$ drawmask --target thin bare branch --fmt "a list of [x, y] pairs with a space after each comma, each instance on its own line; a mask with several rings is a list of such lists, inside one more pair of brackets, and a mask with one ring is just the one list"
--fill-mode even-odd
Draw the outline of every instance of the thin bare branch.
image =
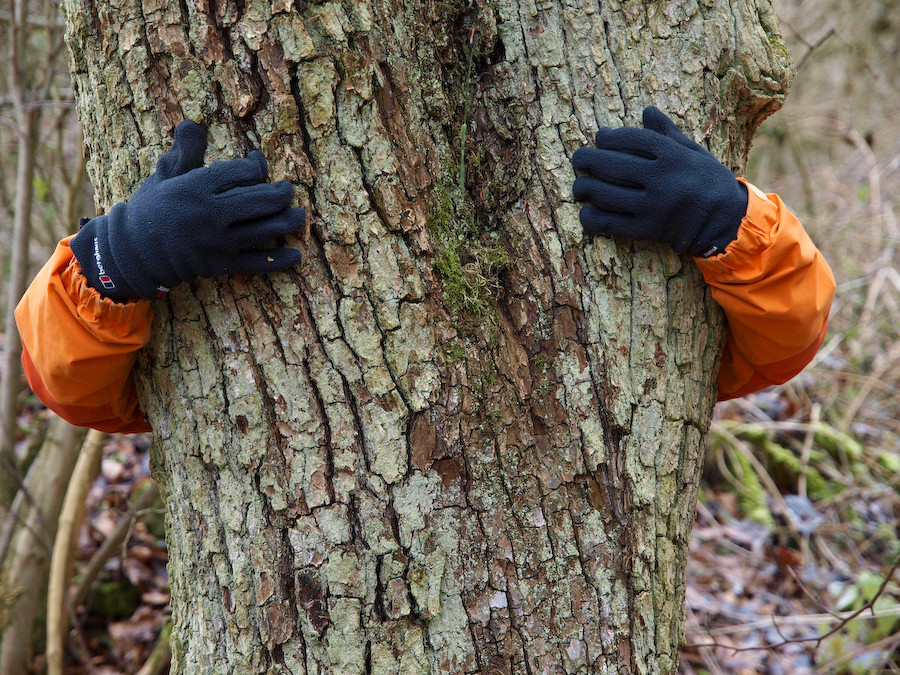
[[[882, 583], [873, 597], [858, 609], [846, 612], [778, 617], [773, 616], [768, 619], [737, 625], [708, 629], [703, 631], [714, 640], [710, 643], [688, 643], [685, 647], [698, 648], [711, 647], [728, 649], [736, 652], [775, 649], [790, 644], [813, 643], [817, 648], [826, 639], [841, 630], [851, 621], [858, 619], [869, 620], [895, 616], [900, 617], [900, 607], [894, 607], [878, 610], [874, 610], [874, 604], [883, 593], [900, 565], [900, 556], [898, 556], [886, 574]], [[735, 647], [731, 645], [723, 645], [717, 641], [715, 637], [770, 628], [775, 628], [781, 636], [782, 628], [792, 625], [817, 625], [827, 624], [838, 622], [826, 632], [812, 637], [794, 638], [784, 638], [782, 642], [749, 647]]]
[[159, 488], [154, 481], [135, 501], [130, 507], [128, 513], [123, 516], [114, 531], [107, 537], [80, 574], [80, 582], [70, 595], [70, 603], [76, 607], [84, 602], [92, 585], [99, 575], [108, 560], [114, 556], [121, 548], [135, 523], [145, 516], [159, 496]]
[[60, 514], [50, 567], [47, 597], [46, 632], [46, 647], [47, 667], [49, 675], [62, 675], [64, 653], [69, 615], [72, 609], [69, 605], [66, 590], [69, 584], [72, 561], [71, 553], [83, 518], [86, 495], [99, 471], [106, 434], [92, 429], [85, 440], [68, 485]]

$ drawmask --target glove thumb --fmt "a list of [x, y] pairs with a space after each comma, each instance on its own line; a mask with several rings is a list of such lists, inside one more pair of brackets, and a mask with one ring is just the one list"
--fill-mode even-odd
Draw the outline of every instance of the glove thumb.
[[172, 178], [189, 172], [194, 169], [202, 167], [207, 143], [207, 133], [204, 127], [189, 120], [185, 120], [179, 124], [175, 131], [175, 141], [171, 149], [159, 159], [156, 170], [157, 177], [161, 180]]
[[642, 119], [644, 128], [657, 132], [669, 138], [690, 149], [706, 153], [707, 151], [688, 137], [674, 124], [670, 118], [654, 106], [648, 106], [643, 110]]

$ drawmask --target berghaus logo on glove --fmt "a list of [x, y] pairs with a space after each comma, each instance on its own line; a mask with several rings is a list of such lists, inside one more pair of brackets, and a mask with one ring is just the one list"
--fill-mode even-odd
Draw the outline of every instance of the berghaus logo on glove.
[[116, 288], [115, 284], [109, 275], [107, 275], [103, 265], [99, 248], [98, 240], [95, 236], [93, 240], [94, 246], [94, 255], [98, 270], [99, 280], [105, 289], [114, 289]]

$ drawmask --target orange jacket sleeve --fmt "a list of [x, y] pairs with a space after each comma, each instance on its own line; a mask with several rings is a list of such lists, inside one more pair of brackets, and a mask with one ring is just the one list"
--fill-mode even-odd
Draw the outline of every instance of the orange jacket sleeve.
[[718, 377], [719, 400], [735, 398], [790, 379], [809, 363], [824, 340], [835, 286], [834, 278], [828, 265], [796, 217], [775, 194], [766, 194], [744, 180], [749, 192], [748, 211], [740, 226], [737, 239], [720, 256], [696, 261], [716, 300], [723, 308], [727, 322], [726, 344]]
[[138, 351], [149, 340], [152, 310], [148, 299], [119, 305], [103, 297], [88, 285], [66, 239], [61, 242], [51, 258], [39, 273], [16, 308], [15, 316], [23, 346], [22, 362], [30, 386], [46, 406], [75, 425], [94, 427], [102, 431], [128, 433], [150, 431], [151, 427], [140, 409], [131, 373]]
[[[723, 307], [727, 321], [727, 338], [718, 380], [719, 400], [737, 397], [785, 381], [797, 374], [811, 359], [823, 341], [835, 285], [830, 268], [797, 219], [774, 194], [766, 195], [748, 183], [748, 211], [740, 226], [737, 239], [718, 257], [696, 260], [718, 303]], [[151, 431], [138, 403], [131, 372], [138, 351], [149, 339], [152, 311], [149, 300], [117, 305], [89, 287], [65, 239], [28, 289], [15, 313], [23, 345], [23, 365], [32, 389], [48, 407], [72, 423], [112, 432]]]

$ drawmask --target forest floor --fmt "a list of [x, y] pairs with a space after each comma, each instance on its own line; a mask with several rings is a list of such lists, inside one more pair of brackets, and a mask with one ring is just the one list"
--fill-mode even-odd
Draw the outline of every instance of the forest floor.
[[[821, 408], [807, 395], [812, 385], [802, 381], [721, 407], [710, 436], [708, 459], [687, 565], [687, 623], [681, 673], [799, 675], [818, 673], [900, 673], [896, 654], [900, 641], [900, 576], [896, 569], [900, 496], [897, 467], [886, 468], [880, 455], [868, 456], [872, 446], [817, 420]], [[151, 654], [170, 611], [161, 503], [154, 510], [134, 525], [121, 552], [109, 559], [84, 606], [67, 675], [136, 673]], [[149, 479], [149, 435], [112, 436], [106, 442], [99, 476], [88, 494], [88, 511], [76, 543], [76, 564], [85, 565], [114, 530]], [[47, 414], [31, 407], [23, 416]]]

